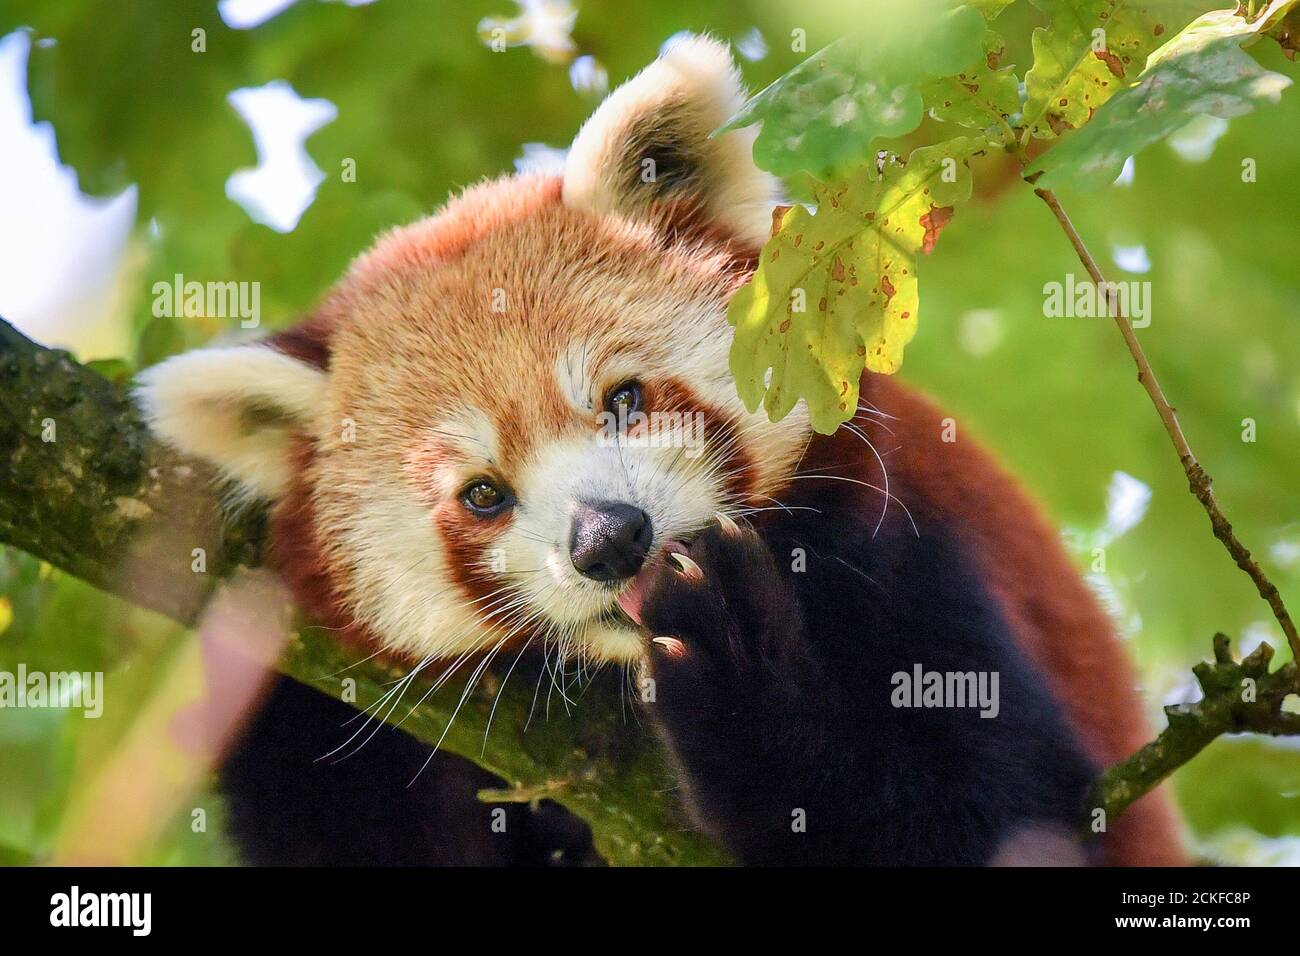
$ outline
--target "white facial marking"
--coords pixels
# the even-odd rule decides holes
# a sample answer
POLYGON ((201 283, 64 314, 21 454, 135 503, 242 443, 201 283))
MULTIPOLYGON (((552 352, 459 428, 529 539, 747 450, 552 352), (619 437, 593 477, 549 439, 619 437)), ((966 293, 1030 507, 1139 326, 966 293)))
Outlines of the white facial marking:
POLYGON ((446 418, 433 427, 434 433, 448 445, 454 453, 467 460, 478 461, 495 467, 500 461, 499 445, 495 429, 489 417, 479 409, 467 408, 446 418))
POLYGON ((721 503, 719 478, 704 460, 687 458, 680 447, 626 447, 601 443, 593 426, 592 433, 544 445, 516 481, 520 501, 511 528, 501 536, 513 567, 541 569, 541 573, 522 573, 519 585, 534 605, 544 610, 547 619, 578 643, 592 646, 599 657, 629 658, 641 655, 641 642, 634 629, 613 626, 601 617, 610 613, 623 582, 605 583, 590 580, 575 570, 570 555, 571 524, 577 503, 622 502, 641 509, 649 516, 653 529, 652 551, 669 540, 690 535, 705 527, 721 503))
POLYGON ((565 349, 556 362, 555 371, 561 394, 575 410, 586 413, 594 411, 596 398, 594 394, 588 366, 590 359, 590 343, 586 340, 578 340, 565 349))
POLYGON ((330 547, 349 568, 351 586, 347 594, 349 612, 358 620, 366 621, 393 648, 418 659, 428 655, 445 658, 484 644, 489 636, 481 621, 481 607, 454 587, 443 544, 426 508, 413 497, 409 490, 391 477, 375 477, 364 490, 364 512, 352 523, 338 529, 330 547))

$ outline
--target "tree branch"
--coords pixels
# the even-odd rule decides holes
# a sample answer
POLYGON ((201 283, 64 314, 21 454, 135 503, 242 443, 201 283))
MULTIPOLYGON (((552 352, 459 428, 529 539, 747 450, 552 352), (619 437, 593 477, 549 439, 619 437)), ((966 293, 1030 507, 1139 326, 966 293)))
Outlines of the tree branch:
POLYGON ((204 465, 183 459, 154 441, 124 390, 73 360, 66 352, 39 347, 0 318, 0 542, 12 544, 104 590, 121 594, 130 576, 131 601, 192 625, 218 580, 240 565, 256 566, 264 522, 262 513, 250 510, 240 515, 223 514, 215 494, 216 476, 204 465), (191 573, 195 549, 200 549, 209 574, 191 573))
POLYGON ((1229 637, 1218 633, 1214 639, 1214 660, 1202 662, 1192 669, 1204 693, 1201 702, 1165 707, 1169 725, 1155 739, 1125 761, 1105 771, 1095 783, 1086 805, 1090 811, 1102 810, 1104 822, 1117 818, 1133 801, 1142 797, 1221 734, 1250 732, 1273 735, 1300 735, 1300 715, 1281 710, 1287 696, 1296 693, 1297 669, 1293 660, 1270 674, 1268 668, 1274 652, 1266 642, 1239 663, 1231 655, 1229 637))
MULTIPOLYGON (((1210 519, 1214 535, 1221 541, 1236 563, 1253 581, 1260 595, 1269 605, 1280 625, 1291 649, 1293 660, 1300 661, 1300 636, 1277 588, 1235 535, 1232 526, 1221 510, 1212 491, 1212 479, 1196 458, 1185 437, 1173 406, 1168 402, 1138 340, 1129 320, 1115 302, 1112 291, 1108 291, 1107 298, 1114 319, 1138 369, 1138 379, 1148 394, 1178 454, 1193 494, 1201 503, 1210 519)), ((1035 188, 1035 192, 1049 207, 1071 243, 1083 265, 1100 290, 1109 288, 1098 266, 1052 190, 1035 188)))
MULTIPOLYGON (((17 547, 111 593, 192 626, 223 578, 238 567, 259 564, 266 516, 256 509, 225 510, 214 472, 154 441, 125 390, 63 352, 40 347, 0 318, 0 542, 17 547)), ((522 662, 505 681, 489 671, 467 694, 464 674, 430 694, 432 682, 421 674, 410 682, 404 698, 420 703, 378 708, 378 703, 408 671, 343 648, 320 628, 302 627, 277 666, 284 673, 339 698, 346 679, 355 681, 355 707, 374 710, 418 739, 471 760, 504 779, 509 786, 480 795, 487 800, 553 799, 590 823, 597 849, 610 862, 625 864, 693 864, 725 862, 723 854, 687 825, 674 801, 665 762, 654 740, 625 712, 619 675, 600 674, 583 688, 579 719, 569 719, 565 689, 534 688, 553 677, 536 662, 522 662)))
POLYGON ((1051 189, 1035 188, 1035 193, 1049 207, 1099 291, 1105 290, 1108 307, 1138 369, 1138 379, 1150 398, 1178 454, 1192 492, 1208 514, 1214 534, 1252 581, 1280 624, 1292 652, 1293 661, 1271 674, 1267 671, 1274 649, 1265 643, 1239 664, 1232 659, 1227 636, 1217 634, 1214 642, 1215 662, 1204 662, 1193 669, 1205 695, 1199 703, 1165 708, 1169 723, 1158 737, 1124 762, 1106 770, 1093 787, 1087 807, 1104 811, 1102 821, 1115 819, 1133 801, 1147 793, 1221 734, 1249 731, 1274 735, 1300 735, 1300 716, 1281 710, 1284 698, 1300 689, 1296 662, 1300 660, 1300 635, 1276 587, 1237 537, 1212 492, 1212 479, 1196 458, 1184 434, 1173 406, 1169 403, 1129 321, 1076 228, 1051 189))

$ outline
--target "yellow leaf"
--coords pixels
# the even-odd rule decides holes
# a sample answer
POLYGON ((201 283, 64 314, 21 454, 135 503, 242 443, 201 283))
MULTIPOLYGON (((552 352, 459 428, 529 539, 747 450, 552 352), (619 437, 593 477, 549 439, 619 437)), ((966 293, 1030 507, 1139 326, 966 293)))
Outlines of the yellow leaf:
POLYGON ((856 412, 859 379, 864 368, 890 374, 900 367, 904 348, 916 332, 918 312, 917 255, 929 253, 952 215, 954 205, 969 196, 971 183, 967 161, 987 144, 982 137, 963 137, 914 151, 906 164, 886 164, 882 170, 864 168, 844 180, 817 186, 818 207, 815 214, 798 205, 783 216, 779 230, 763 248, 754 278, 732 298, 728 318, 736 330, 731 352, 731 366, 741 398, 752 411, 762 402, 772 420, 781 420, 803 397, 814 429, 828 434, 856 412))

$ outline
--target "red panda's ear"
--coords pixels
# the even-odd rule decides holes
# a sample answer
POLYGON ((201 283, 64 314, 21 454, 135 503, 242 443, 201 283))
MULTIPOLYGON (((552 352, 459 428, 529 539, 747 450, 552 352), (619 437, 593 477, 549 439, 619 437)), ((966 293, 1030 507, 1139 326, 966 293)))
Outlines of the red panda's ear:
POLYGON ((172 357, 138 375, 135 396, 155 435, 182 451, 213 463, 251 497, 274 499, 282 494, 290 478, 290 441, 295 434, 312 433, 325 406, 327 372, 266 342, 247 345, 199 349, 172 357))
POLYGON ((659 58, 610 94, 580 130, 570 150, 565 165, 563 195, 566 206, 661 218, 665 212, 693 218, 695 227, 717 225, 747 241, 760 245, 768 236, 779 189, 776 179, 755 167, 750 153, 756 129, 739 130, 711 138, 710 134, 728 120, 745 100, 740 78, 726 46, 710 37, 694 36, 675 40, 659 58))

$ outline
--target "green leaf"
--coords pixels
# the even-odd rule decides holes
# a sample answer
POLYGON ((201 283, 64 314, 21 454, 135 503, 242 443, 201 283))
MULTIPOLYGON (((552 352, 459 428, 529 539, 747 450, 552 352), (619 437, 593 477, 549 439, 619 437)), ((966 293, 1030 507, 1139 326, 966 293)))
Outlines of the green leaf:
POLYGON ((1013 4, 1016 0, 969 0, 968 5, 980 11, 988 20, 992 20, 1002 13, 1007 7, 1013 4))
POLYGON ((868 160, 875 138, 900 136, 918 127, 925 110, 919 86, 925 79, 952 74, 981 57, 981 42, 986 29, 983 16, 973 7, 928 3, 902 17, 883 9, 869 36, 852 35, 818 52, 750 99, 719 133, 762 122, 763 127, 753 147, 754 162, 776 175, 789 175, 803 171, 820 173, 868 160))
POLYGON ((125 384, 135 373, 134 367, 123 358, 109 358, 85 362, 86 366, 94 370, 116 384, 125 384))
POLYGON ((1050 26, 1036 28, 1032 37, 1034 64, 1025 78, 1027 99, 1023 122, 1031 136, 1051 139, 1066 129, 1080 127, 1111 97, 1132 80, 1161 39, 1185 24, 1203 5, 1181 0, 1033 0, 1036 5, 1050 16, 1050 26))
POLYGON ((890 374, 900 366, 904 347, 915 333, 918 313, 917 254, 930 252, 958 202, 968 197, 972 184, 966 161, 988 144, 981 138, 963 137, 914 151, 906 164, 888 164, 881 172, 865 167, 846 180, 816 186, 817 213, 796 205, 784 214, 780 229, 764 247, 755 276, 731 301, 727 318, 736 329, 730 363, 741 398, 752 411, 762 402, 773 421, 784 418, 800 398, 806 399, 813 428, 828 434, 856 412, 859 376, 865 368, 890 374))
POLYGON ((1277 101, 1291 79, 1264 69, 1241 49, 1242 43, 1256 35, 1263 21, 1251 23, 1233 11, 1222 10, 1204 14, 1152 55, 1137 84, 1117 94, 1085 127, 1045 155, 1037 164, 1043 174, 1037 183, 1047 189, 1067 184, 1080 189, 1099 188, 1114 181, 1127 157, 1178 130, 1199 114, 1228 118, 1250 113, 1256 100, 1277 101))
POLYGON ((183 331, 177 320, 168 315, 152 317, 144 327, 137 344, 136 363, 139 367, 147 367, 184 350, 187 346, 187 341, 183 331))
POLYGON ((1008 141, 1012 138, 1010 125, 1020 110, 1020 81, 1012 66, 999 66, 1006 44, 996 32, 988 30, 983 41, 984 54, 980 59, 953 76, 934 79, 921 84, 922 93, 930 115, 936 119, 983 131, 994 141, 1008 141))

